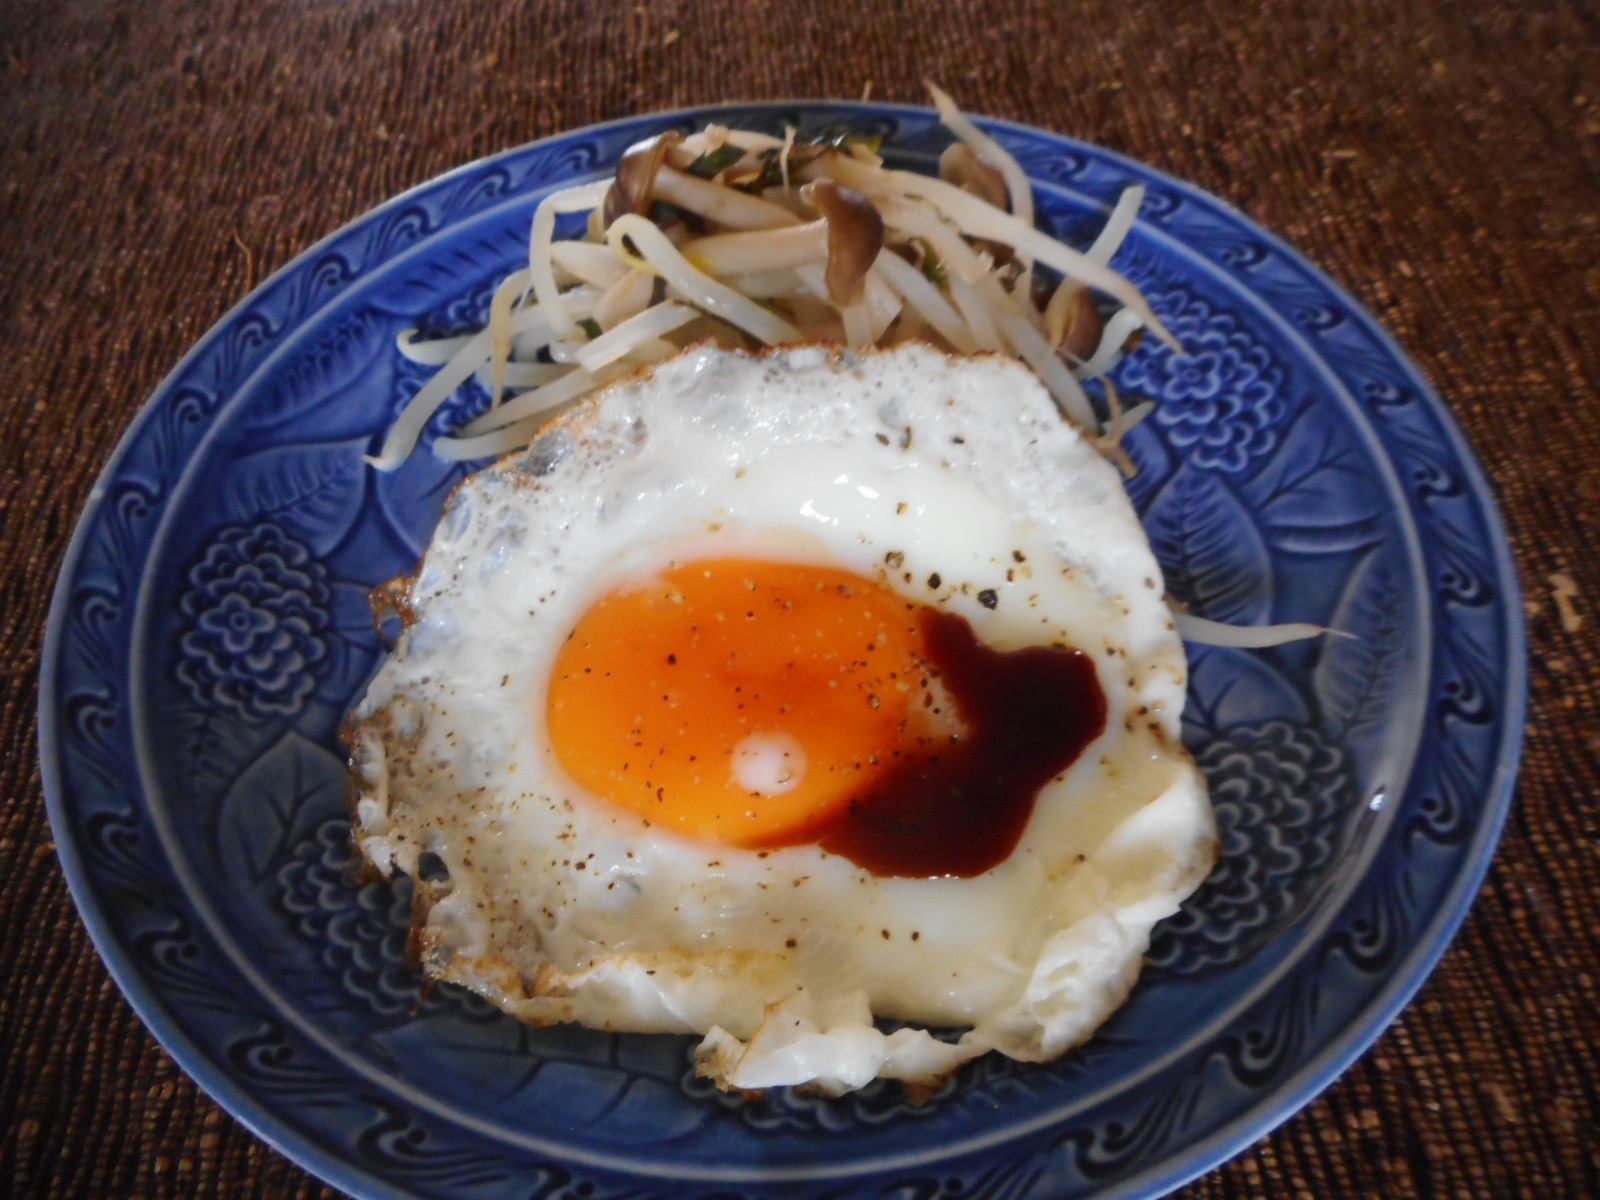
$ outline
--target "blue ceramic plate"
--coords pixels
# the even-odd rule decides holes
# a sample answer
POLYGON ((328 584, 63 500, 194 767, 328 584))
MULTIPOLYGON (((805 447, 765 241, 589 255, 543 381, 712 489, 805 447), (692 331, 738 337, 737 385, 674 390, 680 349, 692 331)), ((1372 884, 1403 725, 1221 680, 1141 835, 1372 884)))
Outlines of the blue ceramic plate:
POLYGON ((924 109, 802 102, 651 116, 572 133, 473 164, 394 200, 318 245, 262 286, 209 333, 152 397, 95 489, 59 577, 42 670, 42 757, 59 853, 90 932, 129 999, 175 1058, 247 1126, 326 1180, 362 1197, 933 1196, 1156 1196, 1234 1154, 1306 1103, 1369 1043, 1419 985, 1467 911, 1507 807, 1522 721, 1524 666, 1516 587, 1503 535, 1480 471, 1437 398, 1375 322, 1315 268, 1221 202, 1132 161, 1025 126, 988 125, 1034 179, 1041 224, 1070 241, 1088 241, 1125 185, 1146 184, 1148 205, 1116 264, 1142 286, 1188 353, 1148 344, 1118 369, 1122 389, 1160 401, 1129 446, 1141 470, 1130 486, 1175 595, 1204 616, 1235 622, 1314 620, 1359 634, 1258 652, 1194 648, 1187 738, 1209 778, 1225 842, 1220 867, 1181 914, 1160 928, 1132 999, 1086 1047, 1047 1067, 979 1060, 920 1107, 883 1084, 835 1101, 778 1091, 756 1100, 721 1095, 692 1075, 689 1038, 526 1028, 447 986, 424 995, 402 964, 407 896, 346 880, 345 771, 336 728, 379 656, 366 589, 413 565, 460 470, 421 452, 387 477, 361 462, 425 374, 395 351, 400 329, 466 330, 483 321, 493 284, 519 261, 534 203, 552 188, 597 177, 637 138, 715 120, 777 132, 839 124, 884 135, 891 160, 930 172, 947 138, 924 109))

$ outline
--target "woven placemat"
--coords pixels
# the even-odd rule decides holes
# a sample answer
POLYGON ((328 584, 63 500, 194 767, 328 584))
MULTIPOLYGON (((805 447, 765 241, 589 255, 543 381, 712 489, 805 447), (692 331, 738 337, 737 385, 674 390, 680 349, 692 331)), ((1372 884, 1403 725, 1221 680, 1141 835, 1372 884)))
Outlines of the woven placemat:
POLYGON ((1183 1193, 1195 1197, 1479 1197, 1600 1195, 1600 770, 1594 599, 1600 596, 1600 393, 1600 13, 1592 3, 1541 6, 1384 0, 1146 5, 1122 2, 663 2, 650 5, 196 0, 3 0, 0 16, 0 638, 5 666, 0 716, 0 1191, 15 1196, 168 1197, 333 1195, 216 1108, 153 1042, 107 977, 70 902, 46 821, 35 748, 35 682, 53 575, 92 480, 139 405, 189 346, 252 286, 313 241, 393 194, 472 158, 574 126, 658 108, 730 99, 824 96, 922 102, 921 78, 941 80, 969 109, 1084 137, 1200 184, 1286 237, 1376 312, 1433 380, 1469 434, 1502 502, 1528 603, 1532 702, 1518 799, 1498 857, 1465 928, 1415 1003, 1334 1087, 1279 1131, 1183 1193))

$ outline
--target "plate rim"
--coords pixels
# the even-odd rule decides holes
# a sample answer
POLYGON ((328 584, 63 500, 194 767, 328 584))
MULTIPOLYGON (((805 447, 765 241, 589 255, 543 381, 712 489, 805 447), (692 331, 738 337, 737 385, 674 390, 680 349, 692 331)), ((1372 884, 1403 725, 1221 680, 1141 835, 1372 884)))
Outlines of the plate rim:
MULTIPOLYGON (((1322 1046, 1239 1118, 1112 1186, 1105 1196, 1162 1195, 1241 1152, 1294 1116, 1339 1077, 1387 1028, 1430 976, 1452 943, 1486 875, 1511 806, 1523 741, 1527 694, 1527 647, 1518 576, 1495 489, 1450 408, 1388 328, 1327 271, 1224 198, 1129 155, 1037 126, 969 113, 986 130, 1046 140, 1158 179, 1174 190, 1220 211, 1286 258, 1349 308, 1418 387, 1490 535, 1488 557, 1499 592, 1506 667, 1502 733, 1494 748, 1492 780, 1481 798, 1477 830, 1460 857, 1470 868, 1457 873, 1442 902, 1417 926, 1417 939, 1385 973, 1384 982, 1361 1007, 1362 1019, 1322 1046)), ((353 217, 288 260, 215 319, 146 396, 97 473, 57 569, 42 650, 37 712, 40 768, 46 808, 70 895, 100 958, 151 1036, 201 1089, 252 1132, 288 1158, 336 1187, 359 1181, 363 1195, 404 1198, 417 1194, 396 1188, 343 1154, 331 1153, 233 1079, 167 1014, 170 1004, 133 963, 92 892, 92 873, 76 838, 64 789, 57 706, 63 632, 72 581, 83 558, 91 527, 105 502, 106 491, 164 398, 188 368, 275 283, 297 272, 341 238, 415 199, 493 164, 558 144, 634 126, 716 117, 719 112, 796 109, 937 118, 928 106, 833 99, 777 99, 727 102, 651 111, 564 130, 467 161, 413 185, 353 217)), ((845 1176, 806 1177, 837 1182, 874 1177, 876 1169, 845 1176)), ((737 1177, 753 1184, 775 1177, 756 1174, 737 1177)), ((1003 1141, 972 1153, 992 1153, 1003 1141)))

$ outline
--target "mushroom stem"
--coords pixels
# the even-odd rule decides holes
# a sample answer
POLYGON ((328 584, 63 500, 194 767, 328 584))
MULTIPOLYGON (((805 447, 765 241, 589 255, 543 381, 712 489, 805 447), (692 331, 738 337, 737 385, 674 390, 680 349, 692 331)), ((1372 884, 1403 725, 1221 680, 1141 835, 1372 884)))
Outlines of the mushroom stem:
POLYGON ((699 270, 718 276, 792 267, 824 261, 829 253, 829 226, 824 219, 780 229, 711 235, 685 243, 679 250, 699 270))
POLYGON ((783 207, 770 201, 678 171, 668 166, 658 172, 655 181, 655 196, 714 222, 739 230, 768 229, 798 224, 800 219, 783 207))

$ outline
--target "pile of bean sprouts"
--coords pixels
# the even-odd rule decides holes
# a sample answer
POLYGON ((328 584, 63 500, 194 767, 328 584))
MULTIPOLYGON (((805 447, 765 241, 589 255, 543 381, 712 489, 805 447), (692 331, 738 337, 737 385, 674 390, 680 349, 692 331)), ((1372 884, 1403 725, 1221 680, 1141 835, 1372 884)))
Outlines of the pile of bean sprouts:
MULTIPOLYGON (((714 125, 688 136, 668 133, 628 149, 615 177, 554 192, 538 203, 532 222, 527 266, 511 273, 493 292, 487 328, 464 336, 423 340, 407 329, 398 347, 411 361, 439 368, 396 419, 372 465, 390 472, 410 456, 434 412, 459 388, 474 378, 491 392, 488 410, 432 442, 435 456, 457 461, 499 456, 527 446, 547 419, 610 381, 626 377, 708 339, 737 350, 823 340, 863 349, 919 340, 956 353, 992 352, 1020 359, 1036 373, 1067 420, 1129 474, 1133 468, 1118 440, 1153 407, 1147 401, 1125 411, 1106 372, 1146 333, 1180 349, 1138 288, 1109 265, 1135 221, 1145 189, 1125 189, 1093 243, 1081 252, 1035 229, 1030 181, 1014 158, 930 84, 941 122, 957 139, 941 158, 938 178, 885 167, 874 140, 840 133, 805 139, 789 128, 784 138, 714 125), (557 217, 588 214, 583 238, 556 240, 557 217), (1093 380, 1103 394, 1100 416, 1083 385, 1093 380)), ((1312 624, 1238 628, 1179 613, 1174 618, 1188 640, 1247 647, 1267 646, 1324 632, 1312 624)))
POLYGON ((433 454, 453 461, 497 456, 526 446, 549 416, 611 380, 626 376, 708 338, 733 349, 827 340, 857 348, 923 341, 957 353, 994 352, 1020 358, 1039 376, 1066 418, 1110 451, 1148 406, 1124 413, 1105 374, 1143 329, 1177 346, 1137 288, 1108 265, 1134 222, 1144 188, 1126 188, 1094 243, 1082 252, 1034 229, 1031 187, 1016 160, 934 88, 940 119, 958 139, 941 159, 939 178, 885 168, 872 140, 842 134, 816 139, 777 137, 713 125, 689 136, 665 135, 629 149, 614 178, 557 191, 542 200, 533 216, 528 265, 507 277, 492 296, 488 328, 468 336, 419 341, 413 329, 400 336, 400 351, 415 362, 440 367, 394 423, 372 465, 392 471, 412 452, 434 411, 474 376, 492 393, 488 411, 433 442, 433 454), (554 240, 558 215, 589 213, 586 237, 554 240), (1099 419, 1083 384, 1099 379, 1108 420, 1099 419))

